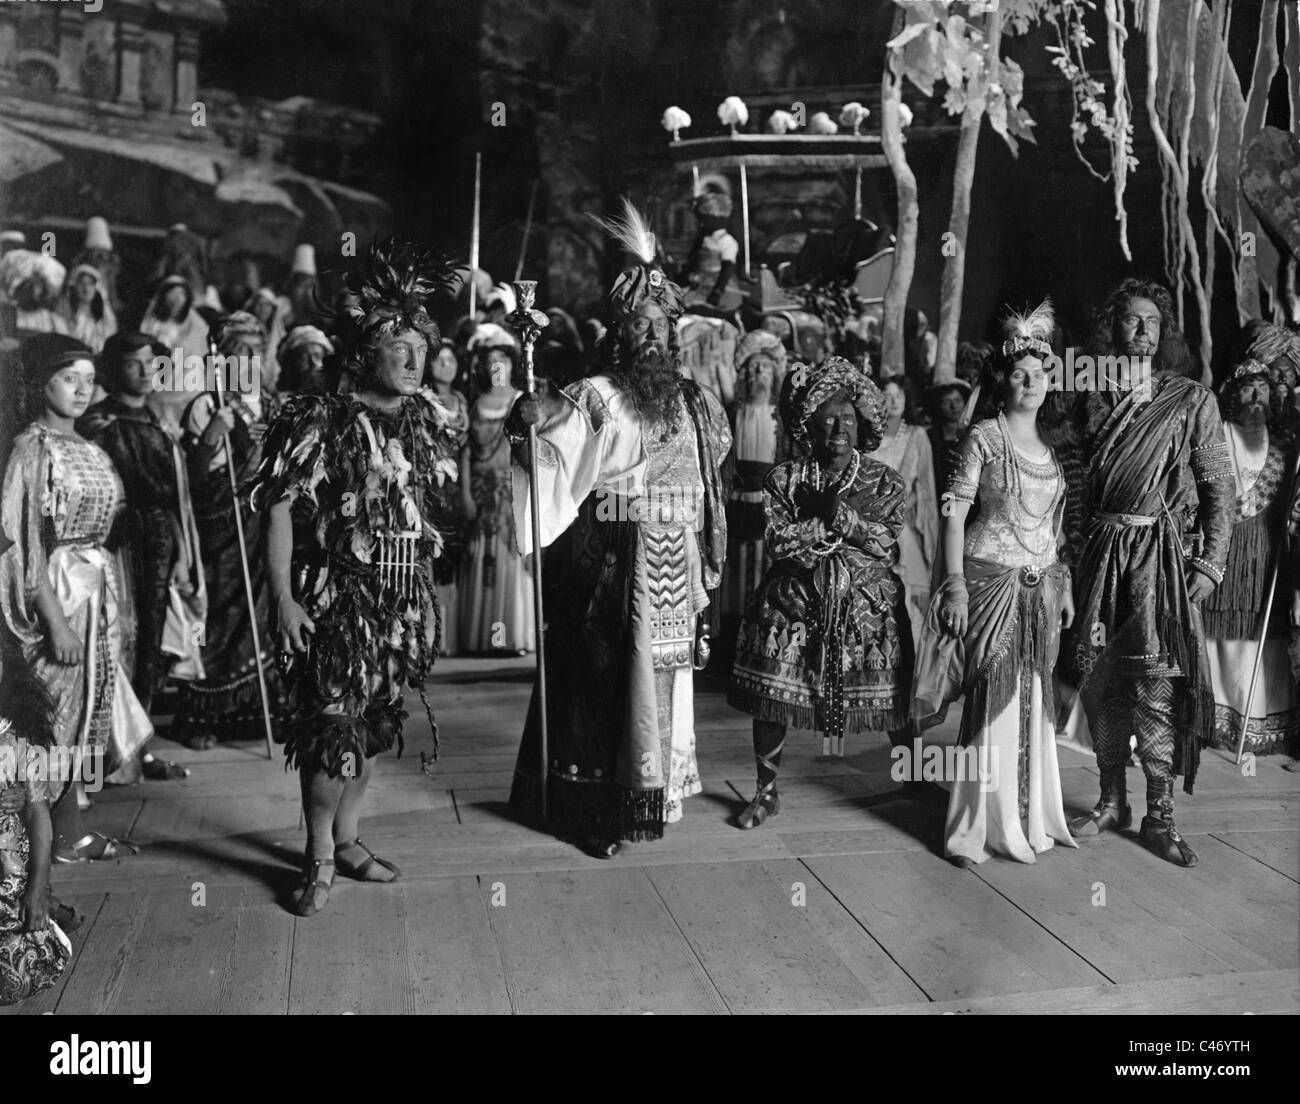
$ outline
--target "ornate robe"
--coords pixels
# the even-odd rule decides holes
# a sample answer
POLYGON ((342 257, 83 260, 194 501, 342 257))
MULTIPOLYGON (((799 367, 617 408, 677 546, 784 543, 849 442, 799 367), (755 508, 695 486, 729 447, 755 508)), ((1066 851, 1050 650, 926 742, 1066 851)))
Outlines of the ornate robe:
MULTIPOLYGON (((717 587, 726 547, 725 496, 721 467, 732 441, 725 413, 714 395, 682 380, 680 422, 675 433, 645 423, 629 399, 608 377, 578 381, 550 399, 537 433, 542 547, 566 536, 555 553, 560 563, 543 563, 555 597, 546 610, 550 820, 560 835, 595 835, 610 839, 659 838, 665 823, 681 817, 681 799, 701 789, 695 761, 692 669, 696 616, 708 604, 707 590, 717 587)), ((539 704, 535 689, 521 747, 511 801, 525 813, 535 812, 539 798, 539 704)), ((520 552, 532 553, 529 474, 516 465, 513 480, 514 523, 520 552)))
POLYGON ((1207 387, 1183 377, 1156 376, 1149 393, 1089 393, 1085 400, 1085 450, 1091 458, 1086 483, 1090 529, 1077 566, 1077 629, 1074 659, 1080 688, 1106 687, 1113 678, 1186 678, 1188 692, 1180 695, 1173 772, 1185 775, 1185 788, 1190 792, 1202 744, 1212 736, 1213 707, 1199 611, 1188 599, 1187 569, 1194 566, 1218 583, 1223 579, 1232 522, 1232 476, 1216 400, 1207 387))

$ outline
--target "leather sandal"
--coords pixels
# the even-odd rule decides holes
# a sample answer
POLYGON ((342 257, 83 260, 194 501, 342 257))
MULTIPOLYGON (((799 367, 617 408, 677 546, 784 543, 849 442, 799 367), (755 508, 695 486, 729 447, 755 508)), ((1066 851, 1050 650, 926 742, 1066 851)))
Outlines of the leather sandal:
POLYGON ((743 830, 748 830, 761 826, 770 815, 777 815, 780 811, 780 798, 773 781, 763 786, 759 787, 754 798, 737 817, 737 826, 743 830))
POLYGON ((130 841, 107 837, 97 832, 90 832, 71 846, 71 857, 66 851, 52 850, 52 856, 55 862, 63 864, 73 864, 87 862, 100 862, 111 861, 120 855, 119 848, 128 848, 132 854, 139 854, 139 846, 130 841), (82 853, 97 841, 102 841, 102 848, 97 854, 91 855, 82 853))
POLYGON ((85 921, 85 915, 76 907, 55 898, 51 895, 50 902, 49 916, 65 933, 70 934, 78 930, 85 921))
POLYGON ((351 841, 336 845, 334 862, 338 870, 349 877, 362 881, 378 883, 396 881, 400 876, 400 869, 390 862, 376 856, 358 837, 351 841), (340 857, 340 853, 354 847, 360 848, 367 856, 361 863, 354 865, 340 857), (368 873, 376 865, 392 872, 392 879, 373 878, 367 877, 368 873))
POLYGON ((302 884, 294 901, 292 911, 298 916, 309 917, 321 911, 328 902, 330 889, 332 887, 334 860, 310 860, 305 871, 302 884), (331 867, 330 876, 328 881, 321 876, 323 867, 331 867))
POLYGON ((1102 798, 1087 816, 1076 818, 1068 823, 1068 829, 1071 835, 1077 838, 1085 838, 1098 835, 1105 831, 1131 828, 1132 820, 1131 806, 1125 805, 1116 805, 1102 798))
POLYGON ((190 777, 191 773, 189 769, 179 764, 155 757, 141 763, 142 772, 145 779, 162 781, 169 780, 177 780, 190 777))

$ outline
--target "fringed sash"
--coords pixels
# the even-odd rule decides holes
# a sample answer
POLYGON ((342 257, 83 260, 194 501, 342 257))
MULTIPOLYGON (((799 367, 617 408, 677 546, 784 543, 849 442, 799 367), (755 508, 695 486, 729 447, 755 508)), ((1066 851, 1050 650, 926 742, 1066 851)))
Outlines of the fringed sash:
POLYGON ((941 630, 939 610, 948 597, 946 586, 935 595, 925 619, 916 670, 913 717, 924 728, 938 724, 953 700, 967 696, 959 740, 963 747, 976 740, 979 730, 1000 713, 1020 690, 1022 734, 1026 731, 1033 675, 1039 675, 1046 696, 1059 648, 1062 601, 1069 583, 1069 570, 1059 562, 1042 569, 1007 566, 968 556, 965 560, 965 576, 969 597, 967 633, 959 640, 941 630))

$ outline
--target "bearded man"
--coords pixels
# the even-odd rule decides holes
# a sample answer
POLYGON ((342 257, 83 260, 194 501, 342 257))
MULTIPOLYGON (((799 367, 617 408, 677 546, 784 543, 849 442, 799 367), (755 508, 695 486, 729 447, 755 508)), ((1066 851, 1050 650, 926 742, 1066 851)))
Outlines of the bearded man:
MULTIPOLYGON (((516 533, 522 553, 532 552, 525 436, 529 424, 537 427, 541 542, 545 548, 565 534, 545 572, 558 581, 545 635, 549 749, 549 817, 552 828, 597 857, 612 858, 624 840, 660 839, 665 823, 680 819, 682 799, 701 790, 694 752, 692 665, 708 626, 702 620, 710 589, 717 588, 726 548, 724 461, 732 445, 726 415, 716 397, 680 376, 674 324, 683 311, 682 293, 657 264, 654 238, 629 204, 623 222, 609 227, 640 261, 617 279, 606 301, 607 336, 601 341, 599 374, 543 396, 521 395, 506 424, 515 446, 513 487, 516 533)), ((533 692, 510 801, 524 815, 536 814, 540 803, 538 694, 533 692)))
POLYGON ((1112 372, 1103 389, 1085 394, 1079 408, 1084 454, 1090 458, 1085 487, 1090 528, 1077 567, 1078 636, 1074 659, 1101 776, 1101 797, 1092 813, 1069 824, 1072 835, 1083 837, 1130 825, 1125 773, 1130 737, 1135 735, 1147 786, 1147 814, 1141 823, 1141 843, 1177 866, 1193 866, 1199 860, 1173 824, 1173 778, 1182 774, 1185 791, 1191 794, 1201 747, 1213 735, 1214 707, 1199 607, 1223 579, 1232 525, 1233 484, 1223 429, 1213 393, 1184 374, 1192 365, 1174 317, 1171 294, 1156 282, 1128 279, 1121 283, 1098 311, 1091 351, 1099 357, 1126 356, 1128 371, 1112 372))

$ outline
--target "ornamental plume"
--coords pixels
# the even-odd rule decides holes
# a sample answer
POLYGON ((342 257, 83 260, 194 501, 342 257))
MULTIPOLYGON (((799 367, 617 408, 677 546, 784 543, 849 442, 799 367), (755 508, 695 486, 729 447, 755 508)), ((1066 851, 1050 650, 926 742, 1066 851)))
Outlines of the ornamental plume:
POLYGON ((1051 354, 1051 340, 1055 326, 1054 308, 1050 298, 1046 298, 1037 308, 1027 314, 1009 309, 1003 321, 1004 342, 1001 349, 1004 357, 1013 357, 1025 351, 1034 351, 1045 357, 1051 354))
POLYGON ((657 251, 656 237, 650 230, 644 218, 624 196, 622 200, 622 215, 607 219, 592 215, 593 220, 627 251, 637 257, 642 264, 650 265, 654 262, 657 251))
POLYGON ((349 320, 367 340, 406 327, 424 329, 432 324, 427 313, 426 300, 438 290, 454 292, 460 281, 454 266, 444 255, 414 243, 397 243, 393 238, 372 246, 364 272, 349 273, 347 287, 356 301, 343 308, 349 320))
POLYGON ((439 329, 427 312, 426 300, 437 291, 455 292, 460 282, 453 263, 440 253, 413 243, 398 243, 392 238, 371 247, 364 271, 349 273, 346 282, 350 300, 339 310, 343 364, 361 379, 371 368, 370 351, 386 336, 416 329, 433 345, 440 339, 439 329))

